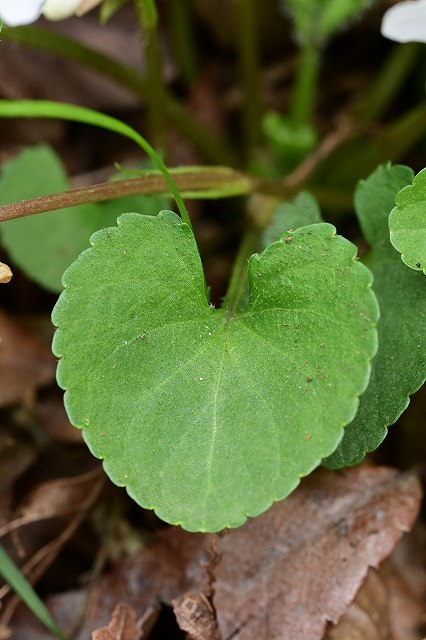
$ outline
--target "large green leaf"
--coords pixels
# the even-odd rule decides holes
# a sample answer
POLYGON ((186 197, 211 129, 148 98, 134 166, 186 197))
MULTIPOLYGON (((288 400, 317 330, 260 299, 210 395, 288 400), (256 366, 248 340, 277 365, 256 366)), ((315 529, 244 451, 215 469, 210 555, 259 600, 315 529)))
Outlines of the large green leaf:
POLYGON ((361 398, 358 412, 354 421, 347 426, 344 437, 336 451, 325 463, 328 468, 336 468, 356 464, 369 452, 377 448, 386 435, 388 426, 395 422, 408 405, 410 396, 424 383, 426 372, 426 283, 423 275, 410 270, 405 267, 390 243, 387 222, 389 213, 394 204, 396 195, 401 188, 411 182, 413 173, 407 166, 381 165, 367 180, 360 182, 355 195, 355 206, 364 234, 372 249, 365 262, 374 274, 373 286, 379 302, 381 315, 378 327, 379 337, 379 349, 372 365, 371 379, 368 388, 361 398))
MULTIPOLYGON (((96 230, 115 223, 117 216, 125 211, 139 211, 147 214, 156 212, 168 204, 166 199, 153 196, 131 196, 103 203, 81 205, 61 211, 54 211, 0 223, 2 242, 10 255, 15 265, 19 266, 29 277, 45 288, 56 293, 62 290, 61 278, 64 271, 72 262, 89 244, 89 238, 96 230)), ((45 145, 23 150, 18 156, 4 164, 0 182, 0 204, 6 204, 23 199, 64 191, 70 188, 70 182, 60 160, 53 150, 45 145)))
POLYGON ((396 206, 391 212, 389 218, 390 239, 393 246, 402 254, 401 258, 406 265, 415 270, 422 271, 426 274, 426 169, 416 175, 411 185, 405 186, 396 196, 396 206))
POLYGON ((266 510, 274 500, 282 499, 339 443, 344 427, 353 417, 370 374, 370 360, 376 349, 377 302, 371 290, 371 273, 355 259, 356 248, 327 224, 303 227, 249 260, 250 302, 243 312, 233 314, 228 308, 215 309, 208 303, 202 267, 192 232, 173 212, 161 212, 157 218, 126 213, 118 219, 118 227, 103 230, 92 236, 92 248, 82 253, 64 275, 65 288, 53 312, 53 323, 58 326, 53 349, 59 358, 58 382, 66 391, 65 402, 72 424, 84 429, 84 436, 93 454, 103 459, 106 472, 117 485, 126 486, 129 493, 140 505, 154 509, 161 518, 190 530, 213 531, 241 525, 247 516, 254 516, 266 510))

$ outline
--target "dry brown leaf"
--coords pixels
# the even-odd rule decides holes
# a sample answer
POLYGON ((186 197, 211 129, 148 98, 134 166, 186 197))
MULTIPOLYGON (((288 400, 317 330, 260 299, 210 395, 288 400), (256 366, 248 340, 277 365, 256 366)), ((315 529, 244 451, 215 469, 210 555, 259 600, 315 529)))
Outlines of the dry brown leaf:
MULTIPOLYGON (((1 426, 0 435, 0 495, 3 494, 11 488, 16 480, 34 461, 37 457, 38 449, 37 443, 26 433, 7 423, 3 422, 1 426)), ((0 508, 0 525, 1 527, 3 515, 0 508)))
POLYGON ((12 278, 13 274, 10 268, 5 264, 1 262, 0 263, 0 284, 4 284, 10 282, 11 278, 12 278))
POLYGON ((38 388, 53 381, 55 376, 56 361, 50 351, 32 331, 20 327, 18 323, 0 311, 0 407, 22 402, 29 402, 38 388))
MULTIPOLYGON (((76 477, 57 480, 43 483, 35 489, 22 507, 16 511, 10 522, 1 528, 0 536, 11 534, 5 545, 26 578, 32 583, 41 577, 73 534, 97 499, 104 485, 105 476, 98 466, 95 470, 76 477)), ((19 602, 18 598, 10 597, 10 586, 4 585, 0 590, 0 600, 6 600, 0 616, 0 624, 8 624, 19 602)))
POLYGON ((426 593, 426 526, 421 522, 417 522, 410 534, 402 539, 392 554, 382 565, 378 571, 371 569, 357 596, 337 625, 329 630, 324 640, 397 640, 424 640, 424 623, 426 619, 426 605, 424 597, 426 593))
POLYGON ((386 584, 377 571, 371 568, 355 600, 344 614, 337 625, 329 630, 323 640, 389 640, 390 636, 389 598, 386 584))
POLYGON ((173 608, 179 627, 184 631, 188 633, 190 640, 220 640, 214 609, 208 599, 203 593, 197 592, 188 592, 172 601, 173 608))
POLYGON ((389 608, 392 633, 392 640, 425 640, 426 618, 426 526, 424 522, 418 522, 409 536, 404 537, 392 556, 384 565, 381 571, 381 575, 386 585, 389 596, 389 608))
POLYGON ((40 425, 51 440, 71 444, 84 442, 81 430, 72 426, 65 411, 63 399, 63 393, 59 394, 56 388, 49 394, 44 393, 42 398, 39 400, 34 408, 34 415, 40 425))
POLYGON ((8 628, 5 626, 0 624, 0 640, 5 640, 9 639, 12 635, 12 631, 8 628))
MULTIPOLYGON (((221 537, 190 533, 171 527, 160 534, 154 544, 139 555, 122 561, 85 597, 88 603, 85 619, 75 640, 86 640, 94 629, 109 624, 115 605, 124 600, 141 616, 158 602, 168 605, 191 592, 207 596, 213 588, 213 606, 222 640, 318 640, 323 637, 328 620, 337 622, 353 600, 370 567, 378 565, 392 550, 404 531, 409 531, 417 512, 420 498, 420 485, 413 475, 400 473, 388 468, 367 466, 336 473, 320 470, 304 480, 298 489, 283 502, 275 504, 268 512, 221 537), (212 563, 212 541, 216 546, 216 558, 212 563), (211 584, 212 572, 216 579, 211 584)), ((59 622, 69 620, 69 605, 66 596, 52 598, 52 613, 59 622)), ((191 620, 193 638, 202 637, 204 627, 191 620)), ((25 636, 16 633, 17 640, 23 640, 25 636)))
POLYGON ((419 483, 413 475, 401 475, 390 469, 365 466, 333 474, 321 472, 314 473, 284 502, 276 505, 262 517, 249 522, 246 526, 221 540, 222 560, 217 568, 214 601, 223 638, 233 635, 239 640, 272 640, 286 638, 293 640, 318 640, 323 637, 327 621, 337 623, 355 596, 365 577, 370 566, 376 566, 389 555, 404 531, 410 530, 418 510, 421 493, 419 483))
POLYGON ((141 640, 141 632, 138 626, 136 613, 132 607, 125 603, 119 603, 114 610, 110 624, 106 627, 93 631, 92 636, 92 640, 141 640))
POLYGON ((25 501, 17 510, 9 523, 0 528, 0 537, 22 526, 48 519, 67 516, 84 511, 93 503, 93 487, 97 487, 103 479, 103 474, 101 468, 97 467, 88 473, 73 477, 62 478, 42 483, 38 486, 26 497, 25 501))

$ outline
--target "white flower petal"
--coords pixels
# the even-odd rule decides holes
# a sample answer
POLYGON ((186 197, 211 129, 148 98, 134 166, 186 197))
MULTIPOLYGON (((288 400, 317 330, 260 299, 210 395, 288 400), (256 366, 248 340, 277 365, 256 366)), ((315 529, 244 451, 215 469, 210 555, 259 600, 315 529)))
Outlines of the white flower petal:
POLYGON ((72 16, 81 3, 81 0, 46 0, 43 6, 43 15, 48 19, 52 21, 61 20, 72 16))
POLYGON ((0 19, 4 21, 5 24, 12 27, 29 24, 35 21, 39 17, 43 4, 43 0, 0 0, 0 19))
POLYGON ((411 0, 409 1, 400 3, 395 5, 385 12, 382 20, 381 31, 382 35, 388 38, 402 43, 411 42, 421 42, 426 43, 426 0, 411 0))

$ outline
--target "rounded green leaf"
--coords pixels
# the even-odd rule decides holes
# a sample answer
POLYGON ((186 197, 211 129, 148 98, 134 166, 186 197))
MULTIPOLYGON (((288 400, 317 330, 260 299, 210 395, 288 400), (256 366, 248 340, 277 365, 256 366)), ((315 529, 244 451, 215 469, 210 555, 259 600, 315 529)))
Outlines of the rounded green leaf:
POLYGON ((426 281, 422 274, 406 268, 390 244, 387 223, 397 192, 412 181, 413 173, 409 167, 388 164, 378 167, 367 179, 360 182, 355 192, 355 208, 362 229, 371 249, 365 260, 374 277, 374 290, 379 302, 381 315, 378 327, 379 349, 372 363, 372 371, 369 385, 361 398, 356 418, 346 427, 344 436, 336 451, 325 462, 325 466, 333 469, 356 464, 362 460, 367 452, 375 451, 387 434, 387 427, 395 423, 409 403, 409 397, 421 387, 425 380, 426 370, 426 334, 425 330, 426 306, 426 281))
POLYGON ((105 470, 116 484, 127 487, 129 494, 142 506, 155 509, 160 518, 190 530, 213 531, 241 525, 247 516, 259 515, 275 501, 283 498, 337 446, 345 424, 351 421, 369 377, 370 361, 376 350, 377 301, 371 290, 371 273, 355 259, 356 248, 326 223, 298 229, 251 258, 248 267, 250 297, 246 310, 234 314, 226 308, 216 309, 208 303, 202 266, 192 232, 174 213, 162 211, 157 218, 126 213, 118 219, 118 227, 103 230, 92 236, 92 248, 84 252, 64 275, 65 288, 54 310, 52 319, 57 326, 53 350, 60 358, 57 381, 66 390, 65 403, 72 423, 83 429, 86 442, 95 456, 104 459, 105 470))
POLYGON ((391 212, 389 218, 390 240, 395 249, 401 253, 402 261, 412 269, 426 273, 426 168, 415 176, 412 184, 405 187, 398 193, 395 200, 396 206, 391 212))
MULTIPOLYGON (((97 230, 115 223, 118 215, 126 211, 157 212, 159 208, 167 206, 167 199, 156 196, 128 196, 123 198, 97 203, 84 204, 61 210, 51 211, 1 223, 1 239, 15 265, 19 267, 33 280, 46 289, 55 293, 62 291, 62 273, 88 245, 89 238, 97 230)), ((70 181, 60 159, 52 149, 46 145, 42 145, 26 149, 3 165, 0 180, 0 204, 6 204, 24 199, 60 192, 71 188, 70 181)))

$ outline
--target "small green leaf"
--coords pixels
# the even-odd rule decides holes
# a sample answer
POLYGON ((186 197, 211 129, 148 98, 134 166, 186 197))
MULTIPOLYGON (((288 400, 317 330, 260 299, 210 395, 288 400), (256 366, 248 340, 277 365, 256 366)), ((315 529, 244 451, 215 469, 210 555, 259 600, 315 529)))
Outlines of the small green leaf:
POLYGON ((330 38, 336 31, 344 26, 351 20, 355 18, 372 5, 375 0, 284 0, 284 6, 289 9, 294 19, 298 41, 303 44, 311 43, 316 44, 322 44, 330 38))
MULTIPOLYGON (((155 212, 167 205, 167 199, 154 196, 131 196, 103 203, 80 205, 69 209, 49 212, 1 223, 0 227, 2 242, 14 262, 18 266, 32 279, 45 288, 56 293, 62 290, 61 278, 64 271, 88 245, 90 236, 98 229, 115 223, 118 216, 125 210, 136 210, 145 213, 155 212)), ((63 191, 70 188, 70 183, 60 160, 53 150, 46 146, 24 149, 19 155, 4 164, 0 182, 0 203, 5 204, 24 199, 63 191)))
POLYGON ((262 249, 266 247, 279 239, 288 231, 312 224, 318 223, 322 221, 320 208, 315 198, 309 192, 302 192, 296 196, 292 202, 281 202, 277 207, 273 215, 271 222, 265 230, 262 236, 261 245, 262 249))
POLYGON ((84 252, 64 275, 65 288, 53 312, 53 323, 58 326, 53 349, 59 358, 58 383, 66 390, 65 402, 72 424, 84 429, 84 437, 93 454, 103 459, 106 472, 117 485, 126 486, 129 493, 142 507, 154 508, 161 518, 190 530, 213 531, 241 525, 247 516, 254 516, 266 510, 274 500, 282 499, 338 445, 345 424, 352 420, 369 377, 371 359, 376 349, 377 302, 371 290, 371 273, 355 259, 356 248, 327 224, 307 226, 286 236, 249 260, 250 300, 244 311, 233 314, 225 308, 215 309, 208 303, 203 271, 194 237, 188 227, 172 212, 161 212, 157 218, 126 213, 118 219, 118 227, 103 230, 92 236, 92 248, 84 252))
POLYGON ((273 111, 268 111, 264 117, 262 123, 262 128, 274 160, 276 167, 277 177, 294 169, 307 155, 316 146, 318 139, 318 135, 315 129, 308 123, 295 124, 291 119, 273 111))
POLYGON ((411 185, 405 186, 396 196, 396 206, 391 212, 389 218, 390 240, 395 249, 400 252, 402 261, 412 269, 426 273, 426 168, 415 176, 411 185))
POLYGON ((426 308, 426 282, 422 275, 406 268, 390 244, 387 223, 389 212, 392 208, 398 191, 412 180, 413 172, 406 166, 381 165, 368 179, 359 183, 355 196, 355 207, 365 236, 372 248, 365 262, 374 274, 373 286, 379 302, 381 315, 378 327, 379 339, 379 350, 373 362, 370 382, 367 389, 361 398, 358 412, 354 421, 346 427, 344 438, 333 455, 325 461, 325 467, 336 468, 356 464, 369 452, 375 450, 386 436, 388 426, 395 422, 408 405, 410 396, 424 383, 426 372, 426 335, 425 328, 426 308))

